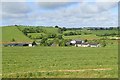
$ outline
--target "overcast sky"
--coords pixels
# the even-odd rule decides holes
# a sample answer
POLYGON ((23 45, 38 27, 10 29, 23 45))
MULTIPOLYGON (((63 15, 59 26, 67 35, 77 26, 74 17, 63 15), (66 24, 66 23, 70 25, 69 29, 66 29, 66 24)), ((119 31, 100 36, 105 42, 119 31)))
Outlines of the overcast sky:
POLYGON ((83 27, 88 26, 99 27, 103 27, 118 26, 118 4, 117 0, 78 0, 80 1, 76 0, 39 0, 41 1, 35 0, 17 0, 17 2, 14 0, 2 0, 2 6, 1 6, 2 11, 0 11, 1 18, 2 23, 0 23, 1 27, 3 25, 12 25, 16 24, 19 25, 23 25, 48 26, 53 26, 57 25, 63 27, 83 27))

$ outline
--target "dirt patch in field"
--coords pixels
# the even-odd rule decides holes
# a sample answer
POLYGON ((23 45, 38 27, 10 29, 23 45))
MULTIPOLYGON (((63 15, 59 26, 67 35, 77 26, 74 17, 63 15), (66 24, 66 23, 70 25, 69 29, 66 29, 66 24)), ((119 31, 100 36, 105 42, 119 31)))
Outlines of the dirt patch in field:
POLYGON ((89 71, 100 71, 109 70, 113 70, 110 68, 99 68, 97 69, 87 69, 75 70, 53 70, 53 72, 76 72, 89 71))
POLYGON ((9 75, 22 74, 29 73, 42 72, 78 72, 91 71, 108 71, 113 69, 110 68, 98 68, 94 69, 85 69, 73 70, 55 70, 45 71, 41 71, 37 70, 39 71, 34 71, 22 72, 13 73, 5 74, 3 75, 9 75))

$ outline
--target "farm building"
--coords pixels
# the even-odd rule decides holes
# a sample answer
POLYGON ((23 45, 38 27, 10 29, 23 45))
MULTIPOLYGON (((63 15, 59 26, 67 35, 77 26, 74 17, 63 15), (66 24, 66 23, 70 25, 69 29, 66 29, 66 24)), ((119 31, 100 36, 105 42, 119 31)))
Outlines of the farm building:
POLYGON ((84 41, 82 40, 73 40, 71 41, 70 42, 71 46, 72 45, 84 43, 84 41))
POLYGON ((70 45, 74 45, 76 47, 100 47, 100 44, 94 43, 88 43, 82 40, 72 40, 71 42, 70 40, 70 45))
POLYGON ((100 47, 100 44, 94 43, 95 44, 92 43, 88 45, 91 47, 100 47))
POLYGON ((83 43, 79 44, 75 44, 76 47, 89 47, 89 44, 87 43, 83 43))
POLYGON ((27 46, 31 47, 36 45, 32 43, 9 43, 7 44, 3 44, 3 46, 8 47, 21 46, 27 46))
POLYGON ((76 47, 100 47, 100 44, 93 43, 95 44, 91 43, 82 43, 80 44, 75 44, 76 47))

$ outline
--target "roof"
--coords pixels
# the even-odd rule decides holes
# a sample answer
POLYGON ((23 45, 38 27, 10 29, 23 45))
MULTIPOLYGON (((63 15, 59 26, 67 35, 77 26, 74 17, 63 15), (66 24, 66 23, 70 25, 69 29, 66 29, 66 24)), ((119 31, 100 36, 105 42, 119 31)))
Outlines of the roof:
POLYGON ((69 43, 80 44, 84 41, 82 40, 73 40, 69 43), (72 42, 73 41, 75 42, 72 42))
POLYGON ((81 41, 76 41, 76 44, 81 44, 83 42, 81 41))
POLYGON ((88 45, 90 43, 82 43, 82 45, 88 45))
POLYGON ((22 46, 30 44, 31 43, 10 43, 8 44, 4 44, 4 46, 9 46, 7 45, 12 46, 22 46))
POLYGON ((74 41, 82 41, 84 40, 77 39, 74 41))
POLYGON ((0 42, 0 44, 31 44, 33 42, 0 42))
POLYGON ((90 43, 90 45, 99 45, 96 43, 90 43))

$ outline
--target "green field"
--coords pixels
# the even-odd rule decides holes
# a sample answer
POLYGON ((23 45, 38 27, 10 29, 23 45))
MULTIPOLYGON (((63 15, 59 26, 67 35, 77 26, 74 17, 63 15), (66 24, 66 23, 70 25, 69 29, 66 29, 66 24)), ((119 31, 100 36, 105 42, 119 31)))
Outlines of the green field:
POLYGON ((28 42, 32 41, 32 40, 25 36, 21 31, 16 28, 18 27, 12 27, 14 26, 10 27, 11 26, 7 27, 2 27, 2 41, 4 42, 8 42, 12 41, 13 38, 16 42, 28 42))
POLYGON ((31 38, 36 38, 42 36, 40 35, 46 36, 46 34, 44 33, 29 33, 27 34, 31 36, 31 38))
POLYGON ((117 78, 118 76, 118 50, 117 45, 114 44, 106 47, 94 48, 90 48, 72 47, 3 47, 3 51, 2 56, 3 60, 2 65, 3 63, 3 77, 6 78, 6 77, 13 78, 19 77, 22 78, 28 77, 37 78, 117 78))
POLYGON ((82 39, 82 40, 86 39, 90 40, 95 39, 101 39, 103 37, 99 37, 95 35, 91 34, 92 35, 80 35, 68 36, 64 36, 65 39, 82 39))
MULTIPOLYGON (((53 33, 54 34, 59 35, 60 33, 58 33, 58 28, 50 27, 38 27, 38 29, 42 29, 43 31, 44 32, 36 33, 27 33, 27 37, 22 31, 23 30, 26 28, 33 28, 33 29, 37 27, 20 26, 19 27, 13 26, 8 26, 4 27, 1 27, 0 29, 2 29, 2 41, 0 42, 12 42, 13 38, 16 42, 29 42, 34 41, 31 39, 36 39, 40 40, 41 39, 37 39, 41 37, 42 34, 45 38, 45 36, 47 37, 48 35, 53 33), (30 36, 32 37, 29 37, 30 36)), ((61 33, 61 34, 64 39, 80 39, 84 40, 86 39, 90 40, 97 39, 101 39, 105 37, 101 36, 103 37, 97 36, 96 35, 106 34, 104 33, 109 34, 114 33, 118 33, 118 31, 116 30, 86 30, 82 29, 84 30, 71 30, 63 31, 63 33, 61 33), (80 35, 76 35, 64 36, 64 33, 68 33, 70 32, 78 32, 82 34, 80 35), (85 33, 89 33, 87 35, 83 34, 85 33)), ((107 39, 108 37, 108 39, 113 37, 114 38, 117 36, 105 36, 107 39)))
MULTIPOLYGON (((96 35, 107 34, 118 33, 118 31, 116 30, 66 30, 68 31, 64 31, 63 35, 64 33, 73 32, 80 32, 82 34, 80 35, 65 36, 62 36, 66 39, 82 39, 82 40, 86 39, 90 40, 97 39, 101 39, 105 37, 96 36, 96 35), (90 33, 86 35, 83 34, 86 33, 90 33)), ((109 38, 113 36, 104 36, 109 39, 109 38)))
MULTIPOLYGON (((95 34, 99 34, 99 35, 108 33, 109 34, 113 33, 117 33, 117 30, 83 30, 71 30, 63 31, 61 34, 58 30, 58 28, 50 27, 38 27, 40 28, 34 27, 30 27, 31 31, 35 29, 43 29, 39 32, 29 32, 26 34, 22 31, 26 28, 29 28, 29 26, 18 26, 20 27, 12 26, 10 26, 6 27, 1 27, 2 31, 2 41, 0 41, 1 42, 12 42, 13 38, 15 42, 31 42, 34 40, 37 42, 43 41, 38 37, 43 36, 42 40, 52 33, 58 35, 62 35, 62 40, 69 39, 78 39, 83 40, 87 39, 89 43, 93 41, 95 44, 95 40, 101 43, 104 41, 106 45, 105 47, 92 48, 88 47, 84 48, 85 47, 81 47, 67 46, 68 47, 62 46, 51 47, 49 46, 43 46, 39 45, 34 47, 19 47, 21 46, 15 47, 2 47, 2 68, 2 77, 5 78, 117 78, 118 76, 118 40, 114 39, 109 39, 111 38, 115 38, 119 35, 107 36, 98 36, 95 34), (64 33, 68 33, 72 31, 73 32, 80 32, 81 34, 65 36, 64 33)), ((61 41, 61 39, 57 38, 58 37, 50 38, 48 37, 46 42, 50 40, 52 40, 57 43, 57 42, 61 41)))
POLYGON ((80 34, 86 33, 84 32, 94 34, 99 34, 112 33, 118 33, 118 30, 86 30, 82 29, 84 30, 69 30, 63 32, 65 33, 73 31, 71 32, 77 32, 75 31, 80 32, 82 33, 80 34))
POLYGON ((48 33, 54 33, 58 34, 58 29, 53 27, 42 27, 42 30, 43 28, 46 32, 46 33, 50 34, 48 33))

